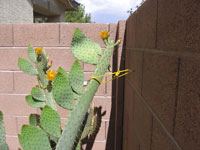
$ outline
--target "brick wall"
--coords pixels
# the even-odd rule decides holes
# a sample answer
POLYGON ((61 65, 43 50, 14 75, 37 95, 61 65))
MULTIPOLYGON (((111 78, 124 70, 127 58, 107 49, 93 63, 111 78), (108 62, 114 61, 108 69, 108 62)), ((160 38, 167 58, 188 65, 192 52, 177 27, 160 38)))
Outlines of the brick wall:
POLYGON ((124 127, 123 150, 199 150, 200 148, 200 72, 200 0, 147 0, 143 5, 128 18, 126 28, 126 44, 125 48, 126 56, 126 68, 135 69, 136 73, 129 74, 125 80, 124 127))
MULTIPOLYGON (((117 24, 66 24, 62 23, 60 24, 0 24, 0 57, 1 55, 0 64, 0 109, 4 115, 4 120, 6 128, 6 138, 10 148, 10 150, 17 150, 19 146, 17 135, 20 133, 21 127, 24 124, 28 124, 28 117, 30 113, 39 113, 39 110, 28 106, 25 100, 25 96, 30 93, 32 87, 37 84, 36 78, 34 76, 26 75, 20 71, 17 65, 18 57, 23 57, 28 58, 27 53, 27 47, 29 43, 36 47, 41 46, 45 48, 48 56, 53 60, 53 65, 52 69, 56 69, 60 66, 64 68, 68 71, 75 59, 71 53, 70 48, 70 44, 73 32, 77 26, 91 39, 95 41, 100 44, 103 49, 104 45, 102 41, 99 37, 99 32, 103 30, 109 30, 111 34, 111 38, 115 40, 117 24)), ((106 111, 106 114, 102 117, 102 121, 100 129, 95 142, 92 149, 96 150, 100 150, 105 149, 105 145, 107 136, 111 106, 111 82, 100 86, 98 91, 95 96, 94 100, 95 106, 102 106, 102 112, 106 111)), ((82 64, 84 70, 85 76, 85 80, 88 80, 91 76, 94 69, 93 65, 82 64)), ((62 119, 62 127, 66 120, 67 116, 69 112, 59 107, 58 108, 59 113, 62 119)))

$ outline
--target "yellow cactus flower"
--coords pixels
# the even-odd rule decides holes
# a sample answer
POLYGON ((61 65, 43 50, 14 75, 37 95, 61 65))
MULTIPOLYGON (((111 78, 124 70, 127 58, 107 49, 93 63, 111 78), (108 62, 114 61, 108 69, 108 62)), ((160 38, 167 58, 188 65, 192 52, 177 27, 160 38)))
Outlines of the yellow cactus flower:
POLYGON ((53 81, 56 75, 56 72, 52 70, 49 70, 46 76, 48 80, 53 81))
POLYGON ((109 37, 109 32, 107 31, 104 31, 100 32, 100 37, 101 39, 105 39, 109 37))
POLYGON ((39 48, 35 48, 35 52, 38 54, 42 54, 42 52, 43 48, 41 47, 37 47, 39 48))

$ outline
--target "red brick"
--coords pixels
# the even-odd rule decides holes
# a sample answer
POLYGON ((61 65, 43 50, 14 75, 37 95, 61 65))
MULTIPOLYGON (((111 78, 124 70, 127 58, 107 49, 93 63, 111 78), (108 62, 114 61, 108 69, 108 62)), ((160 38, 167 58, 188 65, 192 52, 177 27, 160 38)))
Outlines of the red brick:
POLYGON ((69 71, 72 65, 76 59, 71 52, 72 51, 68 48, 56 47, 54 48, 46 48, 47 55, 48 55, 53 62, 52 68, 50 69, 56 70, 60 67, 64 68, 67 71, 69 71))
MULTIPOLYGON (((112 92, 112 80, 108 82, 106 84, 106 95, 111 96, 112 92)), ((106 76, 106 81, 110 80, 111 79, 112 79, 112 75, 108 75, 110 76, 106 76)), ((112 72, 107 72, 110 73, 112 72)))
POLYGON ((24 58, 28 58, 27 52, 27 48, 23 48, 9 47, 9 48, 7 47, 3 48, 5 47, 0 47, 0 57, 1 55, 0 64, 0 70, 19 70, 18 63, 18 58, 20 57, 24 58))
POLYGON ((37 85, 38 85, 37 77, 35 76, 29 75, 22 72, 15 72, 14 75, 14 80, 15 86, 14 84, 15 93, 25 94, 29 94, 31 92, 32 88, 36 86, 37 85))
POLYGON ((95 142, 92 148, 94 150, 105 150, 106 143, 104 142, 95 142))
POLYGON ((13 26, 14 40, 14 45, 17 46, 27 46, 30 44, 36 46, 58 46, 59 44, 59 24, 53 24, 47 23, 49 24, 16 24, 13 26))
POLYGON ((184 51, 189 52, 187 51, 194 52, 200 52, 199 48, 200 46, 200 18, 199 20, 200 13, 199 9, 200 9, 199 1, 197 0, 181 0, 177 1, 171 0, 158 0, 158 13, 157 34, 157 47, 160 49, 165 50, 184 51))
POLYGON ((126 20, 120 20, 118 23, 118 34, 117 32, 118 36, 118 39, 117 40, 121 38, 121 45, 123 45, 125 32, 126 22, 126 20))
POLYGON ((170 133, 172 133, 173 127, 173 119, 175 115, 175 106, 177 87, 178 64, 178 59, 179 58, 170 56, 158 54, 144 53, 144 62, 143 77, 142 94, 147 103, 149 104, 152 109, 157 115, 161 121, 165 126, 170 133))
POLYGON ((110 36, 109 36, 111 40, 115 40, 116 38, 117 28, 117 24, 113 23, 112 23, 110 24, 109 25, 109 30, 110 36))
POLYGON ((18 150, 19 147, 20 149, 20 143, 19 145, 18 137, 16 136, 7 136, 6 139, 6 141, 9 147, 9 150, 18 150))
POLYGON ((17 133, 20 134, 21 134, 21 129, 23 125, 29 125, 29 117, 28 116, 26 117, 17 117, 16 121, 17 119, 17 133))
POLYGON ((61 107, 57 105, 57 112, 58 112, 60 117, 63 118, 67 118, 70 112, 70 111, 61 107))
POLYGON ((102 120, 101 125, 99 129, 98 133, 95 139, 95 140, 99 141, 103 141, 106 140, 106 135, 105 134, 106 132, 105 121, 103 121, 102 120))
POLYGON ((17 115, 27 116, 32 113, 37 113, 37 109, 29 106, 26 101, 24 95, 0 95, 0 109, 3 113, 5 115, 15 115, 19 116, 17 115))
POLYGON ((4 115, 4 122, 6 133, 6 135, 15 135, 16 137, 17 133, 17 128, 16 117, 14 116, 10 116, 4 115))
POLYGON ((166 134, 158 123, 154 120, 153 121, 153 128, 152 139, 151 150, 181 150, 180 148, 176 146, 176 145, 166 134))
POLYGON ((103 48, 104 46, 104 44, 102 39, 100 38, 99 33, 100 32, 106 30, 108 30, 108 24, 96 24, 92 23, 88 24, 74 23, 63 24, 65 23, 61 24, 60 25, 60 44, 63 46, 70 46, 73 34, 76 28, 77 28, 81 29, 86 36, 90 39, 96 42, 102 46, 103 48))
MULTIPOLYGON (((101 85, 100 85, 95 95, 98 96, 104 96, 105 94, 105 84, 101 85)), ((84 76, 85 81, 89 81, 92 76, 92 72, 86 72, 85 71, 84 76)), ((105 81, 105 79, 101 80, 104 81, 105 81)))
POLYGON ((12 24, 0 24, 0 46, 12 46, 13 44, 13 37, 12 28, 12 24))
POLYGON ((139 91, 141 94, 142 86, 142 80, 143 64, 143 52, 135 51, 132 49, 127 49, 126 52, 126 66, 125 68, 133 70, 135 70, 135 72, 133 72, 127 75, 126 78, 132 82, 136 87, 139 91))
POLYGON ((63 119, 62 117, 61 122, 61 128, 64 129, 67 119, 63 119))
POLYGON ((199 79, 200 71, 200 60, 195 59, 191 58, 192 59, 183 59, 182 58, 180 67, 179 84, 178 94, 177 111, 175 127, 175 138, 180 145, 183 149, 184 150, 192 149, 193 150, 198 150, 200 146, 200 127, 199 129, 200 121, 200 117, 199 119, 200 113, 200 103, 199 99, 200 93, 200 77, 199 79))
POLYGON ((148 0, 137 10, 137 14, 136 29, 136 47, 139 48, 155 48, 156 38, 156 29, 157 11, 157 0, 148 0))
POLYGON ((100 98, 94 97, 94 100, 93 100, 95 107, 102 107, 101 113, 104 113, 105 111, 105 115, 101 117, 104 119, 109 119, 110 115, 111 107, 111 98, 100 98))
POLYGON ((94 72, 96 67, 96 65, 93 65, 84 63, 83 65, 84 67, 84 71, 87 72, 94 72))
POLYGON ((0 72, 0 80, 1 78, 0 83, 1 86, 0 87, 0 93, 13 93, 14 88, 13 81, 13 72, 0 72))

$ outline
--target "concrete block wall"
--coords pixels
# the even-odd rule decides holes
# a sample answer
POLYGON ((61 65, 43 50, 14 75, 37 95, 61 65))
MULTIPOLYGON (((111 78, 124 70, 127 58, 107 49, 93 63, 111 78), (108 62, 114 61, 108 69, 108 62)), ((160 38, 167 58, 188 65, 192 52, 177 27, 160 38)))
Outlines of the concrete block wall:
MULTIPOLYGON (((0 109, 4 115, 4 120, 6 128, 6 139, 8 143, 11 150, 16 150, 20 147, 17 136, 20 132, 21 128, 23 124, 28 124, 28 116, 32 113, 41 113, 38 109, 33 108, 28 105, 25 100, 25 96, 29 94, 33 86, 37 85, 37 79, 33 76, 27 75, 21 72, 18 67, 17 63, 19 57, 28 58, 27 53, 27 46, 31 44, 36 47, 41 46, 45 48, 48 56, 53 60, 53 65, 52 69, 56 69, 60 66, 64 68, 68 71, 75 59, 71 53, 70 48, 70 44, 73 33, 76 27, 78 27, 91 39, 95 41, 101 45, 102 49, 105 49, 104 45, 102 41, 99 37, 99 32, 103 30, 109 30, 111 34, 111 37, 114 41, 116 34, 116 30, 117 24, 77 24, 79 23, 72 24, 68 24, 63 23, 59 24, 0 24, 0 57, 1 55, 0 64, 0 109)), ((105 149, 108 128, 109 126, 109 122, 111 106, 111 82, 106 83, 108 84, 101 85, 98 91, 95 96, 94 101, 96 107, 102 106, 102 112, 106 111, 106 114, 102 117, 102 121, 100 129, 95 142, 92 149, 96 150, 100 150, 105 149)), ((85 76, 85 80, 89 80, 94 70, 94 66, 85 64, 81 64, 84 70, 85 76)), ((59 113, 62 119, 62 125, 63 127, 69 112, 59 107, 58 108, 59 113)))
POLYGON ((125 80, 124 111, 124 123, 123 146, 123 150, 199 150, 200 146, 200 85, 200 10, 200 2, 197 0, 145 0, 147 1, 128 18, 126 28, 126 41, 124 49, 126 54, 126 68, 135 69, 136 72, 128 75, 125 80))

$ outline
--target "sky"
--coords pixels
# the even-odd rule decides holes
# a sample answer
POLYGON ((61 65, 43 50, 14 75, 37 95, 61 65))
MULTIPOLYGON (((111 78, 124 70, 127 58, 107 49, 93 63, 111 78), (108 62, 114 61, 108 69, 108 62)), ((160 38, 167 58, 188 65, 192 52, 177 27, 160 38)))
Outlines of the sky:
POLYGON ((130 8, 134 8, 132 9, 135 10, 136 6, 140 4, 141 0, 75 0, 78 2, 84 5, 86 13, 91 13, 91 19, 93 22, 100 23, 116 23, 120 20, 125 20, 127 19, 129 15, 127 12, 130 8))

